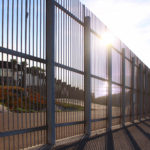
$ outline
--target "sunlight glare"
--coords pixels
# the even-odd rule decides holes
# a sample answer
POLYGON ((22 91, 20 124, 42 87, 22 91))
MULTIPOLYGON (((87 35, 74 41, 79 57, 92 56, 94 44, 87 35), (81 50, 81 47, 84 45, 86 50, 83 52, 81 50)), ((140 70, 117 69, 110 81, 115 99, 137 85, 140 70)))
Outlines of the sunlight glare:
POLYGON ((111 46, 114 42, 114 36, 109 32, 104 32, 101 37, 102 43, 106 46, 111 46))

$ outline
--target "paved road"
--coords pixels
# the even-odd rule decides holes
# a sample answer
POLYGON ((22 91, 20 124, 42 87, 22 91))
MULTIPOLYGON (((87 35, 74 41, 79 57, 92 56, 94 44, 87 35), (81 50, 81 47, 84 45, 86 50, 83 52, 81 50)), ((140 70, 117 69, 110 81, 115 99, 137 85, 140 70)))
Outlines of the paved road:
MULTIPOLYGON (((16 113, 8 111, 7 112, 7 108, 5 108, 3 113, 0 112, 0 132, 29 128, 41 126, 46 125, 46 114, 45 112, 31 113, 16 113)), ((0 150, 4 148, 4 144, 5 142, 5 149, 12 149, 12 147, 16 149, 20 148, 35 145, 40 143, 45 144, 46 140, 46 132, 44 131, 38 131, 40 132, 35 132, 26 134, 13 136, 8 138, 8 137, 2 139, 1 137, 0 142, 0 150)), ((57 127, 56 130, 56 139, 60 139, 73 136, 76 135, 83 134, 84 130, 84 126, 85 125, 81 124, 80 125, 76 125, 64 127, 57 127)), ((84 112, 82 111, 70 111, 68 112, 57 112, 55 113, 56 117, 56 123, 63 123, 68 122, 83 121, 84 119, 84 112)), ((106 116, 106 106, 96 104, 92 104, 92 110, 91 115, 92 113, 92 119, 105 118, 106 116)), ((102 122, 92 123, 92 130, 95 130, 106 127, 106 121, 100 121, 102 122)), ((119 112, 119 108, 115 107, 113 107, 113 109, 114 115, 118 115, 119 112)), ((2 106, 1 109, 2 111, 2 106)))
MULTIPOLYGON (((150 148, 150 121, 145 121, 146 125, 143 123, 142 123, 128 127, 125 129, 121 129, 116 131, 112 133, 112 137, 108 139, 113 143, 109 148, 112 150, 149 150, 150 148)), ((72 146, 71 145, 66 147, 62 146, 62 147, 57 148, 57 150, 62 150, 60 149, 64 148, 67 150, 76 150, 80 149, 85 150, 107 150, 108 148, 106 147, 107 143, 106 136, 108 135, 104 135, 102 136, 98 136, 90 139, 85 142, 81 142, 72 146)))
POLYGON ((7 106, 6 108, 4 105, 4 108, 1 104, 0 107, 0 113, 4 112, 8 112, 7 106))

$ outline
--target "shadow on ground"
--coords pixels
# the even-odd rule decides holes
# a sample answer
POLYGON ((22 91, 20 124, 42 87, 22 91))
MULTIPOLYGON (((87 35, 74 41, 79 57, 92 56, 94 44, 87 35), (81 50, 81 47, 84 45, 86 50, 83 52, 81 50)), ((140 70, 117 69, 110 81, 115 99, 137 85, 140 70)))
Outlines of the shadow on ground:
MULTIPOLYGON (((77 142, 65 145, 58 147, 52 149, 57 150, 99 150, 149 150, 150 148, 150 121, 143 121, 143 122, 130 125, 126 127, 120 128, 122 129, 117 129, 103 134, 92 137, 88 137, 86 136, 81 139, 77 142)), ((44 147, 40 149, 45 149, 45 147, 44 147)))

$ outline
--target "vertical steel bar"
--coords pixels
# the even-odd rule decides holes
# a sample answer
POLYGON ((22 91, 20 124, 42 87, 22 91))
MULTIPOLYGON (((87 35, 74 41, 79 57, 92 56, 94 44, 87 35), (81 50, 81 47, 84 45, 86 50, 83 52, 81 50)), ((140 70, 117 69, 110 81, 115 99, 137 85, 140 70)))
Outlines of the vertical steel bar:
MULTIPOLYGON (((64 31, 65 29, 64 35, 65 40, 64 43, 65 56, 64 54, 65 58, 65 65, 69 66, 68 65, 67 60, 67 55, 68 49, 67 45, 68 47, 67 42, 68 38, 67 27, 67 16, 68 15, 64 14, 65 23, 64 26, 64 31)), ((69 71, 65 70, 65 76, 66 88, 68 84, 67 80, 67 76, 68 72, 69 71)), ((67 105, 68 100, 67 97, 67 93, 65 96, 65 102, 67 105)), ((65 120, 67 121, 68 120, 67 115, 67 111, 65 114, 65 120)), ((67 0, 65 3, 65 7, 67 10, 67 0)), ((67 129, 67 125, 65 128, 65 130, 68 131, 67 129)), ((67 132, 66 133, 65 138, 67 136, 67 132)))
MULTIPOLYGON (((70 19, 70 67, 72 67, 72 59, 73 51, 72 53, 73 49, 72 51, 73 43, 72 45, 73 41, 72 43, 73 39, 73 35, 72 37, 73 33, 73 21, 71 17, 70 19)), ((73 72, 70 71, 70 78, 69 78, 71 86, 72 86, 72 80, 73 72)), ((70 1, 70 13, 72 10, 72 1, 70 1)), ((74 133, 74 129, 73 127, 72 133, 74 133)), ((73 115, 73 120, 74 118, 74 113, 73 115)))
MULTIPOLYGON (((31 39, 30 38, 32 34, 30 33, 31 29, 31 0, 29 2, 29 32, 28 36, 29 40, 29 55, 31 55, 31 48, 30 50, 31 46, 31 39)), ((30 72, 29 81, 29 92, 31 92, 31 64, 30 66, 31 62, 29 59, 29 74, 30 72)), ((29 101, 29 126, 31 129, 31 101, 29 101)), ((32 146, 32 141, 31 134, 30 132, 30 138, 29 136, 30 141, 30 145, 29 143, 30 147, 32 146)))
MULTIPOLYGON (((45 12, 46 8, 46 1, 43 1, 43 42, 42 40, 43 44, 43 52, 42 52, 44 60, 46 57, 46 39, 45 41, 46 35, 46 16, 45 18, 46 10, 45 12)), ((45 126, 46 122, 46 111, 44 111, 43 123, 45 126)), ((45 136, 44 140, 45 144, 47 140, 47 134, 46 133, 47 131, 44 132, 45 136)), ((46 106, 46 96, 44 96, 44 109, 46 106)), ((46 72, 46 66, 47 65, 43 64, 44 72, 46 72)), ((44 95, 46 93, 43 87, 42 92, 44 95)), ((44 80, 46 85, 46 81, 44 75, 43 78, 43 82, 44 80)))
POLYGON ((148 98, 147 105, 147 117, 149 120, 150 116, 150 113, 149 115, 150 111, 150 104, 149 106, 150 102, 150 99, 149 101, 150 95, 150 82, 149 84, 150 80, 150 69, 148 69, 148 76, 147 74, 148 78, 148 81, 147 79, 148 85, 148 90, 147 88, 148 94, 147 92, 148 96, 147 94, 148 98))
MULTIPOLYGON (((63 64, 63 12, 64 11, 60 10, 60 19, 61 17, 60 22, 60 64, 63 64)), ((60 79, 62 83, 63 81, 63 70, 64 69, 60 68, 60 79)), ((63 122, 63 113, 61 110, 61 122, 63 122)), ((61 98, 62 101, 62 93, 61 95, 60 99, 61 98)), ((61 7, 62 5, 62 0, 61 1, 61 7)), ((61 133, 61 139, 62 137, 62 132, 61 133)), ((62 88, 61 87, 61 92, 62 92, 62 88)), ((62 131, 62 127, 61 126, 61 131, 62 131)))
MULTIPOLYGON (((21 1, 21 15, 20 13, 21 17, 21 23, 20 21, 21 25, 20 23, 21 30, 21 34, 20 32, 21 38, 21 54, 23 51, 23 1, 21 1)), ((21 128, 23 128, 24 122, 24 116, 22 110, 21 112, 21 128)), ((22 73, 23 69, 22 62, 22 57, 21 60, 21 88, 23 85, 22 86, 23 82, 22 84, 23 71, 22 73)), ((21 90, 21 108, 23 108, 23 93, 21 90)), ((24 148, 24 136, 22 133, 22 148, 24 148)))
POLYGON ((135 109, 134 111, 135 105, 135 59, 133 56, 132 61, 132 82, 131 80, 132 84, 132 106, 131 110, 132 114, 132 120, 131 118, 132 122, 134 122, 135 116, 135 109))
MULTIPOLYGON (((61 41, 60 48, 60 63, 63 64, 63 12, 61 9, 60 14, 61 14, 61 18, 60 27, 61 25, 60 34, 60 43, 61 41)), ((60 72, 60 78, 63 83, 63 70, 65 69, 60 68, 60 70, 61 74, 60 72)), ((61 122, 63 122, 63 113, 61 110, 61 122)), ((63 138, 62 127, 61 129, 61 138, 63 138)), ((63 5, 62 0, 61 1, 61 7, 63 5)), ((62 92, 61 94, 61 102, 62 100, 62 92)), ((62 91, 62 85, 61 87, 61 93, 62 91)))
MULTIPOLYGON (((38 57, 39 47, 39 43, 38 45, 39 41, 39 31, 38 33, 39 29, 38 21, 39 19, 39 14, 38 13, 39 9, 38 4, 39 6, 39 2, 40 1, 36 0, 36 57, 38 57)), ((39 126, 39 120, 38 122, 39 118, 39 114, 38 111, 39 107, 38 109, 38 102, 39 104, 37 95, 38 91, 38 86, 37 81, 36 81, 35 86, 35 97, 34 95, 35 99, 35 103, 37 112, 36 115, 37 122, 36 126, 39 126)), ((37 137, 37 144, 39 144, 39 132, 36 133, 37 137)), ((35 67, 38 67, 38 63, 37 60, 35 65, 37 66, 35 67)), ((36 80, 36 77, 35 79, 36 80)))
MULTIPOLYGON (((3 128, 2 128, 5 132, 5 122, 6 118, 5 120, 4 110, 4 106, 5 102, 4 97, 5 99, 4 90, 4 61, 3 63, 4 59, 4 55, 2 52, 2 95, 3 103, 2 101, 3 106, 2 110, 3 114, 3 119, 2 124, 3 128)), ((5 136, 3 139, 3 149, 5 150, 5 136)))
MULTIPOLYGON (((39 75, 40 81, 39 89, 40 97, 40 126, 42 126, 42 89, 41 91, 42 86, 41 82, 42 78, 41 74, 43 73, 41 63, 40 64, 40 77, 39 75)), ((42 20, 42 14, 41 16, 42 12, 42 0, 40 0, 40 41, 39 39, 40 43, 40 47, 39 45, 40 49, 40 58, 42 58, 41 55, 42 55, 41 50, 42 52, 42 47, 41 42, 42 44, 41 40, 42 40, 41 36, 42 34, 41 33, 42 29, 41 31, 42 24, 41 26, 42 20)), ((41 140, 40 138, 42 144, 42 132, 44 131, 39 132, 41 133, 41 140)))
MULTIPOLYGON (((65 13, 65 23, 66 21, 65 25, 66 35, 65 45, 66 49, 65 48, 66 54, 65 55, 66 59, 64 60, 66 60, 66 64, 68 67, 68 60, 67 62, 68 58, 68 27, 67 29, 68 21, 68 17, 65 13)), ((68 70, 66 70, 66 78, 65 76, 66 80, 65 78, 66 86, 67 88, 68 84, 68 70)), ((66 121, 68 120, 68 115, 67 117, 68 113, 67 111, 65 115, 66 121)), ((68 98, 69 100, 67 93, 66 95, 66 105, 68 102, 68 98)), ((65 6, 68 11, 68 9, 67 5, 68 7, 67 2, 66 0, 65 6)), ((68 131, 68 127, 66 125, 65 130, 68 131)), ((66 135, 64 136, 67 136, 67 132, 66 135)))
POLYGON ((148 102, 148 68, 146 68, 145 77, 145 110, 144 108, 145 112, 145 120, 147 118, 147 114, 148 114, 147 110, 148 102))
MULTIPOLYGON (((27 28, 27 24, 28 12, 27 13, 28 7, 28 0, 26 0, 25 3, 25 54, 27 54, 27 33, 28 35, 27 30, 28 32, 27 28)), ((27 71, 26 66, 25 66, 24 71, 24 75, 25 77, 24 82, 25 86, 24 84, 24 88, 25 94, 24 92, 25 96, 25 108, 27 111, 27 90, 26 81, 27 83, 26 77, 27 71)), ((27 122, 28 118, 27 117, 27 113, 25 113, 25 128, 27 128, 27 122)), ((28 147, 28 141, 27 143, 28 139, 28 134, 26 134, 26 147, 28 147)), ((25 65, 28 64, 26 62, 26 58, 25 61, 25 65)))
MULTIPOLYGON (((69 34, 68 41, 68 65, 70 68, 71 64, 71 60, 70 62, 71 58, 71 17, 68 17, 68 36, 69 34)), ((71 74, 71 73, 72 72, 68 71, 68 84, 71 85, 71 79, 70 81, 71 77, 70 78, 71 74)), ((70 3, 72 2, 68 1, 68 9, 70 12, 70 3)), ((68 121, 69 119, 69 112, 67 115, 68 121)), ((69 128, 70 127, 67 127, 67 131, 69 128)), ((69 99, 70 97, 70 92, 69 94, 69 99)), ((69 101, 68 102, 69 104, 69 101)))
MULTIPOLYGON (((33 2, 32 6, 33 4, 32 9, 33 7, 32 14, 32 21, 33 19, 32 28, 33 31, 32 36, 32 48, 33 46, 32 51, 32 55, 35 56, 35 52, 34 54, 35 48, 35 39, 34 41, 35 37, 34 38, 35 34, 35 17, 34 19, 35 13, 35 0, 33 0, 33 2)), ((34 72, 32 68, 31 70, 31 74, 33 74, 32 79, 33 79, 32 86, 33 99, 34 99, 34 72)), ((34 112, 32 116, 33 120, 32 123, 33 121, 32 126, 36 127, 35 126, 35 114, 34 112)), ((33 108, 31 109, 35 110, 35 101, 33 100, 33 108)), ((34 131, 33 143, 35 146, 35 133, 34 131)), ((34 62, 33 60, 31 65, 33 65, 34 67, 34 62)))
POLYGON ((112 127, 112 50, 111 46, 108 46, 107 50, 108 48, 108 117, 107 115, 108 119, 108 122, 107 131, 111 131, 112 127))
POLYGON ((4 0, 2 0, 2 23, 1 21, 2 25, 2 48, 3 46, 3 39, 4 27, 4 0))
POLYGON ((125 124, 125 106, 126 108, 125 99, 126 101, 125 92, 125 50, 123 47, 122 52, 122 126, 126 125, 125 124))
MULTIPOLYGON (((12 51, 14 47, 14 43, 13 45, 14 41, 13 37, 14 35, 13 29, 14 27, 14 0, 12 2, 12 15, 11 13, 12 17, 12 30, 11 28, 12 32, 11 35, 12 33, 12 40, 11 38, 12 42, 12 51)), ((11 83, 13 87, 14 85, 14 68, 15 70, 14 66, 14 62, 12 61, 12 63, 11 67, 13 68, 11 68, 13 72, 12 75, 12 83, 11 83)), ((12 91, 13 97, 12 95, 13 103, 13 110, 14 108, 14 90, 12 87, 12 91)), ((12 113, 13 121, 13 130, 14 128, 14 112, 12 113)), ((14 135, 13 137, 13 146, 14 146, 14 135)), ((14 59, 13 54, 12 56, 12 60, 14 59)), ((14 148, 14 147, 13 147, 13 148, 14 148)))
POLYGON ((12 50, 13 48, 14 39, 13 41, 14 30, 13 32, 14 24, 14 0, 12 0, 12 15, 11 13, 12 17, 12 30, 11 28, 12 32, 12 50))
POLYGON ((144 63, 143 65, 143 120, 145 118, 146 114, 146 106, 145 108, 146 100, 146 88, 145 87, 146 83, 145 78, 146 80, 146 67, 144 63))
MULTIPOLYGON (((9 55, 7 53, 7 68, 6 66, 7 70, 7 76, 6 74, 7 78, 7 99, 8 111, 7 115, 8 113, 7 119, 8 123, 7 121, 8 126, 8 130, 10 130, 10 122, 9 124, 10 118, 10 103, 9 99, 10 101, 9 96, 9 84, 8 73, 9 67, 8 69, 9 65, 8 66, 9 62, 8 64, 9 59, 9 55)), ((9 0, 7 0, 7 48, 9 48, 9 8, 10 10, 9 4, 9 0)), ((10 136, 8 136, 8 144, 7 142, 8 146, 8 149, 10 150, 10 136)))
MULTIPOLYGON (((17 0, 17 7, 16 5, 17 9, 16 12, 17 10, 16 15, 16 51, 18 51, 18 19, 19 15, 18 17, 19 12, 18 14, 18 10, 19 6, 18 8, 19 2, 18 1, 20 0, 17 0)), ((19 74, 18 71, 19 73, 18 67, 19 69, 18 65, 19 67, 18 62, 18 57, 16 58, 17 62, 17 79, 16 86, 19 86, 18 82, 19 80, 19 74)), ((19 113, 17 110, 17 129, 19 129, 19 113)), ((17 109, 19 106, 18 94, 18 90, 17 88, 17 92, 16 90, 17 94, 16 92, 17 98, 17 109)), ((19 134, 17 138, 18 141, 17 148, 20 149, 19 145, 20 141, 19 138, 20 140, 19 136, 19 134)))
POLYGON ((9 8, 10 10, 9 5, 9 0, 7 0, 7 49, 9 45, 9 8))
POLYGON ((91 69, 90 65, 91 67, 90 60, 91 62, 90 53, 91 44, 90 27, 90 17, 88 16, 84 18, 84 75, 85 73, 84 78, 84 82, 85 98, 85 117, 84 115, 85 119, 84 117, 85 125, 85 133, 86 135, 90 135, 91 127, 91 81, 90 77, 91 69))
POLYGON ((55 98, 54 91, 55 93, 54 85, 55 81, 54 68, 54 15, 55 17, 54 12, 55 9, 54 4, 54 0, 46 0, 46 58, 47 62, 46 67, 46 73, 47 79, 46 77, 47 89, 47 123, 48 129, 47 134, 47 140, 48 144, 53 145, 55 144, 55 98))
POLYGON ((140 80, 139 78, 140 86, 140 99, 139 112, 139 121, 141 121, 142 115, 142 109, 143 95, 143 65, 141 64, 139 65, 140 73, 140 80))

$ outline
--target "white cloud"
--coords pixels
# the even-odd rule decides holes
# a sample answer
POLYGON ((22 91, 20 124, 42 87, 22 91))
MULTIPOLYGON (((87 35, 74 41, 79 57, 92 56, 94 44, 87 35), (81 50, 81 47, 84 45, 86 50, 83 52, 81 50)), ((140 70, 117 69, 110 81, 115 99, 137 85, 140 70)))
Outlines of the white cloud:
POLYGON ((123 41, 144 63, 150 67, 150 58, 149 60, 150 54, 150 20, 149 22, 150 14, 150 0, 143 0, 145 1, 139 0, 82 0, 83 4, 84 2, 88 8, 103 22, 107 25, 109 29, 123 41))

